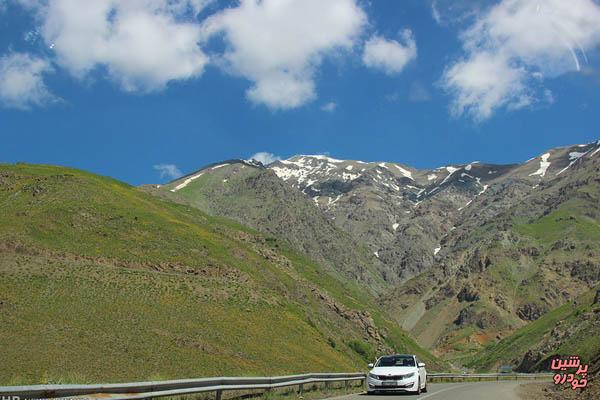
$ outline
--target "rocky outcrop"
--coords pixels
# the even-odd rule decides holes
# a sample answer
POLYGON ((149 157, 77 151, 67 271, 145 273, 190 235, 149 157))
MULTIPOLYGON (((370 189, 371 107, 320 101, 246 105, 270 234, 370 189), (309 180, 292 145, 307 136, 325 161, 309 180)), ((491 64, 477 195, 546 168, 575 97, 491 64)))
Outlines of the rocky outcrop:
POLYGON ((469 284, 468 284, 463 287, 459 293, 458 292, 457 298, 459 302, 473 302, 479 300, 480 296, 479 294, 473 286, 469 284))
POLYGON ((328 308, 343 318, 357 325, 364 334, 365 339, 375 341, 380 348, 388 348, 384 340, 386 336, 386 332, 383 330, 378 328, 375 323, 369 312, 361 310, 352 310, 337 302, 327 294, 314 287, 311 292, 328 308))
POLYGON ((463 326, 473 322, 475 316, 475 312, 473 308, 472 307, 468 307, 461 310, 458 316, 454 321, 454 324, 458 326, 463 326))
POLYGON ((478 311, 471 305, 461 310, 458 316, 453 323, 457 326, 462 327, 469 325, 474 325, 481 329, 485 329, 489 328, 493 326, 497 323, 497 316, 494 314, 486 310, 482 310, 478 311))
POLYGON ((536 320, 541 317, 544 313, 548 311, 547 307, 539 305, 538 303, 527 303, 517 308, 517 316, 523 320, 528 321, 532 321, 536 320))

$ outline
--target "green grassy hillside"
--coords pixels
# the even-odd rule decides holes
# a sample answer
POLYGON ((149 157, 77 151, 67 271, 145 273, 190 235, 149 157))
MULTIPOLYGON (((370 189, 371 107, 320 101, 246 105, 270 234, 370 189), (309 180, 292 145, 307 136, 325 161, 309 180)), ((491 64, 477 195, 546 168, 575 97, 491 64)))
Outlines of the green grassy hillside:
POLYGON ((600 323, 600 303, 594 303, 596 289, 579 296, 576 300, 567 303, 547 313, 535 321, 518 330, 498 343, 488 346, 468 362, 467 366, 486 371, 493 369, 502 364, 511 364, 516 368, 527 372, 541 370, 545 370, 549 359, 554 355, 566 356, 579 355, 584 361, 589 362, 600 355, 600 335, 598 335, 600 323))
POLYGON ((376 310, 372 298, 354 284, 340 281, 313 262, 293 252, 274 237, 267 237, 223 218, 211 217, 193 208, 158 199, 121 182, 72 169, 49 166, 17 164, 0 166, 0 352, 8 362, 0 363, 0 384, 35 383, 63 381, 124 381, 155 378, 177 378, 218 375, 280 374, 310 371, 335 371, 364 369, 365 362, 378 352, 395 351, 417 352, 434 370, 443 366, 376 310))
MULTIPOLYGON (((483 204, 481 215, 491 215, 487 220, 468 219, 465 226, 459 226, 446 243, 448 255, 440 260, 440 268, 433 268, 407 282, 382 298, 391 316, 396 314, 400 323, 425 346, 437 352, 456 365, 471 365, 482 368, 493 367, 498 360, 472 362, 473 358, 485 357, 489 348, 520 329, 540 329, 539 321, 548 311, 550 318, 557 308, 600 284, 600 189, 597 176, 600 167, 600 161, 591 159, 577 168, 534 190, 517 181, 496 190, 515 191, 519 184, 526 189, 522 200, 500 207, 491 199, 483 204)), ((510 358, 517 364, 529 348, 507 345, 503 360, 510 358)), ((596 336, 600 336, 600 325, 593 325, 589 327, 596 336)))
POLYGON ((273 171, 259 167, 253 167, 236 160, 210 167, 191 175, 198 177, 186 184, 186 176, 163 186, 148 185, 143 188, 153 194, 192 206, 212 215, 223 216, 283 240, 298 252, 308 255, 340 280, 348 282, 360 282, 362 287, 378 294, 389 289, 390 284, 383 280, 383 272, 375 270, 373 254, 366 247, 353 240, 348 233, 339 228, 315 205, 314 201, 303 193, 277 177, 273 171))

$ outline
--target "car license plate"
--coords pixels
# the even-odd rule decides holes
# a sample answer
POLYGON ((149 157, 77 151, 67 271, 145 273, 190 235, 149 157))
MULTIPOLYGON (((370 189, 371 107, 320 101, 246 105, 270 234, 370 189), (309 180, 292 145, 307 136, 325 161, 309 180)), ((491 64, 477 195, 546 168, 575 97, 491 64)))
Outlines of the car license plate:
POLYGON ((397 383, 394 381, 384 381, 383 384, 383 386, 396 386, 397 383))

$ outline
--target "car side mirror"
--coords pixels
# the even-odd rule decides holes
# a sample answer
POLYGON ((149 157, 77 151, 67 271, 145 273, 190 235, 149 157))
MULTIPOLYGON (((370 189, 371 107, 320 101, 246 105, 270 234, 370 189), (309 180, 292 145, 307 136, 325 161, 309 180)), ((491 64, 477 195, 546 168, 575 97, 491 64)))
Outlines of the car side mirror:
POLYGON ((422 362, 418 363, 418 366, 419 368, 423 368, 427 365, 424 363, 420 363, 422 362))
POLYGON ((369 370, 370 369, 374 368, 374 364, 373 363, 369 363, 368 366, 369 370))

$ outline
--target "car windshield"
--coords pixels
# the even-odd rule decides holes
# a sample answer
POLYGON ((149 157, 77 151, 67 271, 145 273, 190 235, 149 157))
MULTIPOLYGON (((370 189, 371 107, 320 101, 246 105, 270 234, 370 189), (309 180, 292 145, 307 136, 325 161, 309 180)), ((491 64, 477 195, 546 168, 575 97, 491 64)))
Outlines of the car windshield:
POLYGON ((415 367, 415 361, 413 356, 407 355, 397 355, 393 356, 387 356, 380 358, 377 362, 376 367, 392 367, 396 366, 411 367, 415 367))

